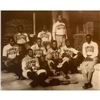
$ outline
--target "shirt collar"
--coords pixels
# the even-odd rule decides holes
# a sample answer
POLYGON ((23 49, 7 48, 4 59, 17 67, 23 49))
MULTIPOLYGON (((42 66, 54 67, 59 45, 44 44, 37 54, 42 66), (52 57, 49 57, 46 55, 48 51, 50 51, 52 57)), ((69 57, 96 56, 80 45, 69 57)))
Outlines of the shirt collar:
POLYGON ((93 43, 93 41, 89 42, 91 43, 86 42, 88 45, 93 43))

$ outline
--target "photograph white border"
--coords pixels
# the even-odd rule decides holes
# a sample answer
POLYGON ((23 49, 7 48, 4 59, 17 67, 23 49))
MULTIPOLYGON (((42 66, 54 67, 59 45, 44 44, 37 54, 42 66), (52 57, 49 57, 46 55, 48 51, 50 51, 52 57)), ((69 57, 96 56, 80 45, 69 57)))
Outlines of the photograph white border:
MULTIPOLYGON (((82 0, 84 1, 80 0, 58 0, 60 1, 56 0, 26 0, 28 1, 24 0, 1 0, 0 3, 0 9, 1 11, 6 10, 20 10, 24 11, 29 10, 69 10, 67 11, 76 10, 81 10, 81 11, 85 10, 87 11, 89 10, 98 11, 96 10, 100 11, 100 5, 99 0, 82 0)), ((25 100, 35 99, 38 100, 67 100, 65 99, 73 100, 77 99, 78 100, 94 100, 98 99, 98 100, 100 99, 100 95, 99 93, 100 91, 2 91, 4 90, 0 91, 0 99, 3 100, 22 100, 20 99, 25 100)), ((1 40, 1 36, 0 34, 0 38, 1 40)), ((0 77, 1 79, 1 74, 0 77)))

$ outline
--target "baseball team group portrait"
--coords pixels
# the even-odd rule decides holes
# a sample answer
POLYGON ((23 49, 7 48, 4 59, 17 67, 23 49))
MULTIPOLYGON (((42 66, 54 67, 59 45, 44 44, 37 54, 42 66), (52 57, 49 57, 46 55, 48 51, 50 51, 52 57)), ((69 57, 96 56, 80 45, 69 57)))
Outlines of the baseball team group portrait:
POLYGON ((100 11, 1 11, 1 89, 4 90, 100 90, 100 11))

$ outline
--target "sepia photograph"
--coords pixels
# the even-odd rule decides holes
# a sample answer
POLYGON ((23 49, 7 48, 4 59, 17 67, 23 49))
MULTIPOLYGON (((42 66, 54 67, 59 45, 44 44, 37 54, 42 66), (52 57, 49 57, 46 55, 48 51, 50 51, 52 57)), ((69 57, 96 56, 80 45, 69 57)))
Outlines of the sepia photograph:
POLYGON ((74 11, 58 10, 54 10, 32 11, 20 11, 2 10, 1 12, 0 10, 1 18, 1 90, 100 90, 100 11, 80 11, 78 10, 74 11))

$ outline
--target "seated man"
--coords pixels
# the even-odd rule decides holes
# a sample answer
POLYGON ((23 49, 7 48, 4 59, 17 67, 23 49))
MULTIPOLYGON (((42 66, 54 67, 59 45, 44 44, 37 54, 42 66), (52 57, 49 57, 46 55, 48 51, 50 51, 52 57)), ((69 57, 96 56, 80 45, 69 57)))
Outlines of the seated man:
POLYGON ((27 55, 23 58, 22 63, 22 68, 23 72, 22 73, 24 77, 32 80, 32 83, 29 85, 34 86, 32 87, 39 85, 37 84, 44 85, 45 82, 44 82, 47 77, 47 73, 45 69, 40 69, 40 67, 39 63, 38 58, 36 58, 33 54, 33 53, 32 49, 28 49, 27 55))
POLYGON ((10 43, 5 46, 4 45, 3 52, 3 61, 5 68, 8 72, 13 72, 20 77, 21 70, 21 66, 19 64, 18 60, 19 52, 19 48, 15 43, 13 38, 10 38, 9 41, 10 43))
POLYGON ((83 45, 83 49, 82 47, 83 51, 83 54, 84 58, 85 58, 83 62, 80 66, 80 68, 82 71, 84 77, 86 81, 83 87, 85 89, 91 88, 92 86, 91 81, 94 70, 94 66, 97 62, 98 58, 98 47, 97 43, 92 41, 92 39, 91 35, 87 34, 89 35, 86 35, 86 41, 83 45))
POLYGON ((43 47, 41 41, 42 43, 41 38, 37 38, 37 43, 31 46, 31 48, 36 56, 36 57, 40 57, 42 55, 46 55, 46 49, 43 47))
POLYGON ((48 56, 52 58, 47 60, 52 60, 51 63, 52 64, 48 64, 56 71, 58 71, 58 70, 57 66, 59 62, 60 57, 59 59, 60 49, 58 49, 57 45, 57 41, 55 40, 54 39, 51 43, 51 48, 48 49, 47 54, 47 58, 48 56))
POLYGON ((51 41, 51 33, 47 30, 47 26, 45 25, 43 25, 43 27, 42 31, 38 33, 38 38, 41 38, 43 46, 44 46, 46 49, 48 45, 51 41))
POLYGON ((29 43, 28 45, 29 39, 28 34, 24 32, 24 27, 22 25, 18 25, 20 26, 17 26, 17 30, 18 32, 14 35, 14 39, 16 43, 17 44, 18 44, 21 50, 21 52, 22 50, 24 55, 26 49, 29 48, 29 43))
POLYGON ((69 39, 65 40, 65 46, 61 47, 61 54, 60 54, 62 58, 66 57, 67 59, 67 64, 68 62, 67 66, 66 66, 65 66, 64 70, 66 70, 66 67, 70 68, 69 69, 69 72, 70 70, 72 74, 73 73, 77 72, 77 68, 81 63, 83 59, 83 57, 81 53, 77 50, 71 47, 69 40, 67 40, 69 39))

